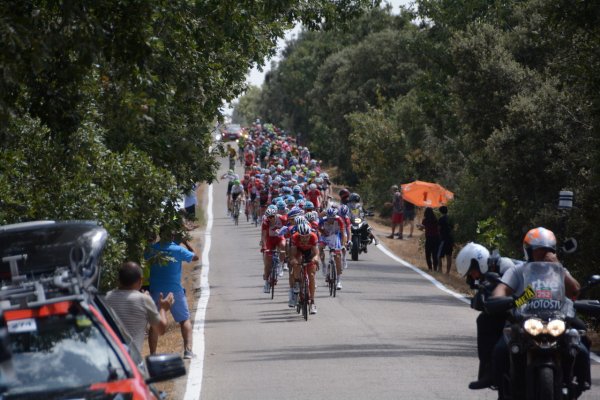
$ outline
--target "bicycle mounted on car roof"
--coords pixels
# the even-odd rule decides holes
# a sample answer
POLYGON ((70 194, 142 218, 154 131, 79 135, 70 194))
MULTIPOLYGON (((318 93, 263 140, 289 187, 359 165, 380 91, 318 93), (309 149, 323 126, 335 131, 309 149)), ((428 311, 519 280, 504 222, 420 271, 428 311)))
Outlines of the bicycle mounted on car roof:
POLYGON ((147 357, 148 374, 133 345, 126 349, 128 334, 120 330, 120 322, 96 295, 100 272, 99 262, 108 234, 98 223, 87 221, 71 221, 65 222, 37 221, 0 227, 0 399, 29 395, 52 398, 56 396, 77 397, 96 396, 117 391, 140 398, 158 398, 158 393, 146 384, 174 378, 186 374, 182 359, 168 355, 147 357), (81 349, 91 346, 95 351, 82 353, 81 349))

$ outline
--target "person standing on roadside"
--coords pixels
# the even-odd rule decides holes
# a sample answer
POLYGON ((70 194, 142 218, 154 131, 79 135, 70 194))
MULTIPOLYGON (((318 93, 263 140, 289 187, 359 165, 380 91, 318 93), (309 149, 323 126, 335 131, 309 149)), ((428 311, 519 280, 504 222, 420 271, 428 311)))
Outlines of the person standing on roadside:
POLYGON ((174 302, 173 293, 168 293, 165 297, 164 293, 159 293, 158 309, 151 297, 147 292, 141 292, 142 282, 142 269, 138 263, 130 261, 122 264, 118 272, 119 288, 106 293, 105 302, 112 308, 121 321, 132 338, 132 343, 142 355, 143 344, 147 323, 151 326, 158 335, 162 335, 166 331, 167 321, 166 312, 170 310, 174 302))
MULTIPOLYGON (((188 243, 183 240, 180 246, 173 241, 174 236, 172 230, 168 227, 162 227, 159 234, 161 240, 151 245, 145 257, 147 259, 168 257, 166 264, 155 261, 151 264, 150 281, 150 294, 154 300, 155 304, 159 304, 161 293, 172 292, 175 300, 174 306, 170 310, 175 321, 179 323, 183 340, 184 354, 184 359, 192 359, 194 355, 191 349, 192 339, 192 326, 190 320, 190 315, 185 290, 181 284, 182 272, 182 262, 197 261, 199 258, 188 243)), ((158 332, 151 327, 148 338, 151 355, 156 352, 158 341, 158 332)))
POLYGON ((408 237, 410 238, 413 236, 414 228, 415 225, 414 222, 416 215, 415 205, 406 200, 403 200, 404 206, 404 226, 409 225, 410 229, 408 237))
POLYGON ((403 211, 404 206, 402 197, 400 189, 396 184, 391 187, 392 195, 392 231, 388 238, 394 238, 396 227, 398 227, 398 239, 403 239, 403 220, 404 216, 403 211))
POLYGON ((437 252, 440 240, 438 221, 431 207, 426 207, 424 214, 424 218, 421 225, 418 226, 418 228, 425 231, 425 252, 426 262, 429 270, 438 271, 438 263, 437 252))
POLYGON ((448 209, 445 205, 439 208, 440 213, 442 214, 438 221, 440 233, 440 243, 437 255, 440 269, 443 273, 443 259, 446 258, 446 274, 450 273, 452 261, 452 257, 454 242, 452 231, 453 231, 453 225, 448 216, 448 209))

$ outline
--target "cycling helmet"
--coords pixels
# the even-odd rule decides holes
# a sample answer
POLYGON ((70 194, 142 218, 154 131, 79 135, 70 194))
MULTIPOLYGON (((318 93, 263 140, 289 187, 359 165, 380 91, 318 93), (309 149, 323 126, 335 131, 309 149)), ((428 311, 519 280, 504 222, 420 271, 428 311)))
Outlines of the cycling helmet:
POLYGON ((307 222, 303 222, 305 223, 298 224, 298 233, 301 235, 307 235, 311 233, 311 228, 310 226, 307 222))
POLYGON ((282 193, 285 194, 290 194, 290 196, 293 192, 292 189, 286 186, 282 188, 282 193))
POLYGON ((287 214, 288 218, 295 218, 295 217, 303 214, 303 212, 300 208, 296 207, 293 207, 287 214))
POLYGON ((270 206, 265 210, 265 215, 266 217, 275 216, 277 213, 277 209, 270 206))
POLYGON ((290 169, 291 172, 294 173, 296 172, 296 168, 295 166, 291 166, 290 169))
POLYGON ((347 216, 349 212, 349 207, 343 204, 339 207, 339 215, 342 216, 347 216))
POLYGON ((284 201, 280 200, 281 201, 278 201, 276 205, 278 210, 281 211, 285 210, 286 209, 286 205, 284 201))
POLYGON ((317 221, 319 219, 318 214, 318 213, 314 211, 309 211, 311 212, 307 212, 305 215, 306 220, 309 222, 317 221))
POLYGON ((553 232, 547 229, 542 227, 538 227, 530 230, 526 234, 523 240, 523 247, 525 254, 526 260, 530 261, 533 257, 532 253, 534 249, 544 248, 556 253, 556 238, 553 232))
POLYGON ((305 205, 305 203, 306 203, 304 199, 298 199, 295 204, 297 206, 302 209, 304 209, 305 205))
POLYGON ((240 180, 239 179, 235 179, 233 182, 234 185, 238 185, 240 184, 240 180))
POLYGON ((350 195, 350 194, 349 190, 344 188, 345 189, 341 189, 338 194, 339 194, 340 199, 343 200, 349 197, 350 195))
POLYGON ((233 175, 234 174, 234 170, 233 169, 229 169, 228 172, 229 175, 233 175))
POLYGON ((330 207, 327 210, 327 216, 330 217, 334 217, 338 214, 338 210, 336 208, 330 207))
POLYGON ((311 190, 315 190, 317 189, 317 185, 315 183, 311 183, 309 186, 310 191, 311 190))
POLYGON ((295 185, 293 188, 293 193, 298 194, 300 193, 302 189, 301 188, 299 185, 295 185))
POLYGON ((310 211, 308 210, 314 210, 314 204, 310 201, 306 200, 304 206, 304 210, 310 211))
POLYGON ((360 195, 359 195, 356 193, 352 193, 351 195, 350 193, 349 199, 348 197, 349 202, 353 202, 358 203, 361 201, 360 195))
POLYGON ((490 256, 488 249, 477 243, 470 242, 460 250, 456 258, 456 263, 457 271, 461 276, 465 276, 471 268, 478 268, 481 274, 488 272, 488 260, 490 256))
POLYGON ((294 206, 296 201, 294 197, 292 196, 287 196, 285 201, 287 206, 288 205, 294 206))
POLYGON ((315 178, 315 183, 318 184, 322 184, 323 182, 323 178, 319 177, 315 178))
POLYGON ((308 222, 304 216, 300 215, 294 218, 294 221, 295 225, 300 225, 308 222))

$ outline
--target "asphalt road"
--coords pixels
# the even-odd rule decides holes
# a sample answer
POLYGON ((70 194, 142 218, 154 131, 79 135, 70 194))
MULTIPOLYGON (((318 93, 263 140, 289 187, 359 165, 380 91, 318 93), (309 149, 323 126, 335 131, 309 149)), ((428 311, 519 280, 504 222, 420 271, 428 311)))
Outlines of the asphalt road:
MULTIPOLYGON (((262 261, 258 249, 259 229, 243 220, 238 227, 225 214, 226 181, 214 185, 214 220, 210 258, 210 298, 206 314, 205 333, 205 355, 201 399, 314 399, 495 399, 497 393, 489 390, 471 391, 466 387, 476 376, 477 366, 475 320, 477 313, 462 302, 437 288, 417 273, 393 260, 373 245, 357 262, 350 262, 342 277, 343 287, 336 298, 330 298, 320 271, 316 299, 318 315, 310 315, 307 323, 287 305, 287 279, 282 279, 277 287, 274 300, 262 292, 262 261)), ((600 399, 600 368, 595 364, 593 371, 595 389, 581 399, 600 399)))

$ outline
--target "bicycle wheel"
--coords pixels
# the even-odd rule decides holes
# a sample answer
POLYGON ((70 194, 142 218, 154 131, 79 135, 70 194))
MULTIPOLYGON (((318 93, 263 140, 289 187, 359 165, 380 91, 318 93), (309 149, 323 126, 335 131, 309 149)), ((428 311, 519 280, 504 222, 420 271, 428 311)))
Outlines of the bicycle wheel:
POLYGON ((271 299, 274 299, 274 290, 275 286, 277 283, 278 263, 279 265, 278 256, 277 258, 274 254, 272 265, 270 277, 271 283, 271 299))
POLYGON ((308 276, 306 273, 304 279, 304 284, 302 289, 303 297, 304 297, 303 306, 302 313, 303 311, 303 316, 306 322, 308 320, 308 316, 309 296, 309 283, 308 276))
POLYGON ((329 267, 329 282, 330 296, 336 297, 334 296, 336 296, 337 286, 336 287, 337 279, 337 270, 334 262, 330 262, 329 267))

